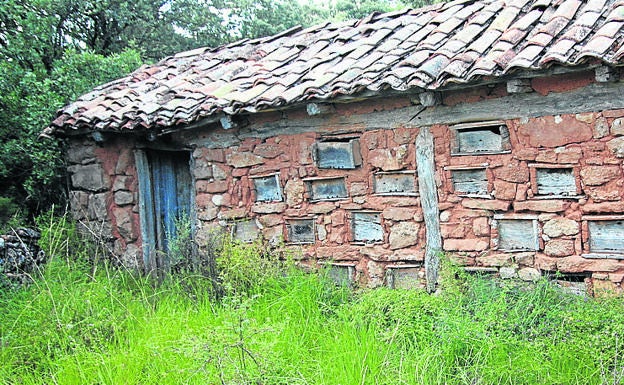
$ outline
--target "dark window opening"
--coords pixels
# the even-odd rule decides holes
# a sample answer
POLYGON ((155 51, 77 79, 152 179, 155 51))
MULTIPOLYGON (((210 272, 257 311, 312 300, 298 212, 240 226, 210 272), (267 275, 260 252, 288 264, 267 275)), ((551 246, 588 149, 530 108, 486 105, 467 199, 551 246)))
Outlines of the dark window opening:
POLYGON ((313 219, 302 219, 300 220, 288 220, 286 225, 287 229, 287 241, 291 243, 306 244, 311 244, 315 242, 315 228, 313 219))
POLYGON ((282 193, 279 181, 279 175, 274 175, 263 177, 255 177, 251 180, 253 180, 256 197, 256 201, 258 202, 283 201, 282 193))
POLYGON ((417 195, 417 184, 415 174, 415 172, 392 172, 376 173, 373 177, 373 186, 375 194, 384 195, 417 195))
POLYGON ((451 151, 452 155, 465 155, 506 152, 511 149, 508 129, 504 122, 485 122, 481 123, 462 124, 450 127, 454 138, 451 151))
POLYGON ((362 165, 362 161, 359 143, 359 139, 348 139, 346 140, 341 140, 323 141, 315 143, 313 150, 313 156, 319 168, 328 169, 354 169, 362 165))
POLYGON ((311 200, 315 201, 318 200, 334 200, 348 198, 346 183, 344 178, 331 178, 329 179, 323 179, 307 180, 308 192, 311 200))

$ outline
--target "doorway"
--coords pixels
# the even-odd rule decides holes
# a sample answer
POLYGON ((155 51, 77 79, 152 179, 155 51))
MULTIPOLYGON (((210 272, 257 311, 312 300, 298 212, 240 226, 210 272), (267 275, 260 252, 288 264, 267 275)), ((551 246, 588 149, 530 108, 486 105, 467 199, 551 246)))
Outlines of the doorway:
POLYGON ((186 151, 171 151, 146 149, 135 152, 139 184, 139 196, 144 265, 146 272, 159 274, 168 270, 173 252, 178 250, 174 250, 175 240, 183 230, 192 236, 192 188, 193 184, 190 172, 190 153, 186 151))

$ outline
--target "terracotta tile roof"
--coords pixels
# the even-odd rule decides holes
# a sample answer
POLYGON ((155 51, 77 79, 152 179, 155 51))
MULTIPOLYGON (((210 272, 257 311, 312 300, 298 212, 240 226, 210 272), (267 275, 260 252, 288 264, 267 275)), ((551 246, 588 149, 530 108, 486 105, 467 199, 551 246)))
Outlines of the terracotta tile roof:
POLYGON ((60 111, 44 134, 68 134, 75 130, 128 131, 159 130, 190 123, 212 115, 254 112, 317 100, 327 100, 341 96, 392 89, 399 91, 414 89, 437 90, 448 84, 478 82, 481 77, 498 77, 520 70, 542 70, 554 64, 572 66, 595 62, 616 66, 624 64, 624 0, 458 0, 421 9, 371 15, 364 19, 340 23, 329 23, 301 30, 296 28, 271 37, 242 41, 214 49, 203 48, 177 54, 152 65, 142 67, 129 76, 98 87, 60 111))

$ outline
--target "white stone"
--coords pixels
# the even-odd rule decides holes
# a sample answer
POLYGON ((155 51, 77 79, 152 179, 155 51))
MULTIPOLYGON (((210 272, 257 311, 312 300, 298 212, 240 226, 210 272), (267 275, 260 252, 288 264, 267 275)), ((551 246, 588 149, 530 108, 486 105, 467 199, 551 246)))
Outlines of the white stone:
POLYGON ((529 267, 528 267, 518 270, 518 275, 521 280, 526 281, 533 281, 533 282, 537 281, 541 278, 541 274, 537 269, 529 267))
POLYGON ((499 274, 502 279, 508 279, 517 278, 518 274, 516 268, 512 267, 501 267, 499 270, 499 274))
POLYGON ((224 199, 223 195, 213 195, 211 199, 213 204, 216 206, 222 206, 223 204, 224 199))

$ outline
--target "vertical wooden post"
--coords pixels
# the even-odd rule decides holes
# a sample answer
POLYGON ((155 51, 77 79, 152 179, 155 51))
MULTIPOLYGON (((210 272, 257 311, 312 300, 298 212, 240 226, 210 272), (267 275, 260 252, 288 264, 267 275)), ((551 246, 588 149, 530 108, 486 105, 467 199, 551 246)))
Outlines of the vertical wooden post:
POLYGON ((141 235, 143 259, 144 268, 145 272, 149 274, 153 273, 154 264, 153 257, 156 246, 156 241, 154 238, 154 230, 155 226, 154 219, 154 205, 152 189, 152 183, 150 175, 148 160, 145 151, 139 150, 134 151, 137 172, 139 192, 138 196, 139 202, 139 212, 141 231, 141 235))
POLYGON ((421 207, 423 211, 426 234, 425 266, 427 291, 431 293, 435 291, 438 278, 439 268, 439 254, 442 249, 442 244, 439 217, 439 212, 437 188, 435 178, 434 143, 433 137, 428 128, 422 127, 416 140, 416 155, 418 179, 421 207))

